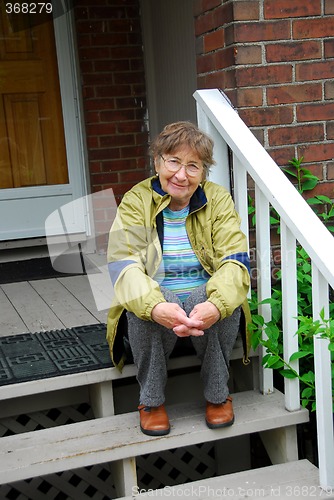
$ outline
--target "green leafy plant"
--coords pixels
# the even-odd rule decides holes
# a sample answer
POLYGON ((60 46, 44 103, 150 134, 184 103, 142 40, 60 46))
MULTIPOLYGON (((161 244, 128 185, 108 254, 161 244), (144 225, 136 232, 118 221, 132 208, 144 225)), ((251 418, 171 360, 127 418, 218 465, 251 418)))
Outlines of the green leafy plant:
POLYGON ((301 159, 295 158, 289 161, 289 166, 282 169, 290 176, 291 176, 297 180, 297 189, 302 195, 305 191, 309 191, 313 189, 317 185, 319 181, 318 177, 312 174, 310 170, 302 166, 302 164, 304 157, 299 158, 301 159))
MULTIPOLYGON (((292 354, 287 362, 284 358, 283 353, 282 334, 281 330, 274 319, 266 323, 261 315, 254 315, 251 327, 253 332, 252 337, 252 346, 254 350, 261 344, 265 349, 265 354, 262 359, 262 363, 265 368, 270 368, 276 370, 282 377, 291 379, 298 378, 301 384, 301 402, 302 406, 308 408, 312 411, 316 410, 315 393, 314 352, 314 336, 318 336, 321 339, 327 339, 332 361, 334 361, 334 320, 326 319, 322 310, 319 320, 313 320, 313 318, 308 316, 298 316, 299 323, 299 327, 296 333, 299 343, 299 350, 292 354), (299 360, 301 369, 298 372, 293 366, 293 361, 299 360), (263 331, 265 334, 265 339, 263 336, 263 331)), ((268 299, 262 303, 269 303, 275 309, 277 305, 276 300, 268 299)), ((332 363, 332 378, 334 378, 334 366, 332 363)), ((334 410, 334 397, 333 399, 333 412, 334 410)))
MULTIPOLYGON (((257 312, 259 304, 257 300, 256 293, 252 293, 250 304, 252 313, 252 346, 255 350, 261 344, 266 351, 262 359, 263 367, 274 369, 284 378, 299 378, 301 385, 301 404, 312 411, 316 410, 315 399, 314 347, 314 335, 329 341, 329 348, 331 352, 333 386, 334 388, 334 320, 326 319, 323 310, 318 321, 312 318, 312 291, 311 262, 307 253, 301 246, 297 246, 296 252, 297 270, 298 318, 299 326, 297 332, 299 348, 297 352, 293 353, 289 360, 284 360, 283 351, 281 272, 276 273, 274 287, 273 285, 271 297, 261 302, 261 304, 269 304, 271 309, 271 320, 267 322, 257 312), (299 373, 294 369, 295 360, 299 360, 299 373)), ((289 166, 283 170, 297 181, 297 189, 302 194, 313 189, 317 186, 319 179, 306 168, 302 166, 303 159, 295 158, 289 162, 289 166)), ((330 224, 334 218, 334 204, 328 197, 321 195, 306 199, 330 231, 334 232, 334 226, 330 224)), ((249 197, 249 213, 253 222, 255 222, 255 214, 254 201, 249 197)), ((334 317, 334 304, 330 302, 330 317, 334 317)), ((277 224, 277 217, 271 217, 271 224, 277 224)))

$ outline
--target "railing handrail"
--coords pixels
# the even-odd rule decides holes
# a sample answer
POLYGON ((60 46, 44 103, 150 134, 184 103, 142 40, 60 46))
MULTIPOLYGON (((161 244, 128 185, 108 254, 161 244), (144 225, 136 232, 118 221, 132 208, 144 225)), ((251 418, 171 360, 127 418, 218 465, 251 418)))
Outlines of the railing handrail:
MULTIPOLYGON (((235 176, 235 196, 236 206, 244 220, 243 227, 248 230, 247 172, 255 182, 257 265, 257 290, 259 303, 259 312, 267 322, 271 317, 270 305, 261 302, 271 296, 270 227, 270 205, 275 208, 280 218, 281 226, 282 288, 282 320, 284 360, 289 361, 292 353, 298 350, 298 340, 296 335, 298 302, 297 288, 296 245, 298 241, 309 255, 312 263, 312 309, 314 319, 319 319, 319 313, 323 308, 325 317, 329 318, 329 305, 328 284, 334 289, 334 238, 319 218, 254 136, 233 108, 225 95, 217 89, 195 91, 194 96, 197 102, 199 125, 207 132, 212 134, 214 139, 219 145, 215 151, 220 169, 224 171, 223 175, 218 171, 213 180, 223 184, 228 178, 228 146, 231 150, 233 158, 233 172, 235 176)), ((328 340, 319 341, 319 336, 314 337, 314 358, 316 391, 319 474, 320 485, 324 488, 334 488, 334 445, 332 403, 332 381, 330 353, 328 349, 328 340)), ((285 405, 290 412, 300 407, 299 379, 285 380, 285 405)), ((272 370, 261 369, 260 374, 260 386, 265 395, 273 390, 272 370)), ((294 360, 294 368, 298 373, 298 360, 294 360)), ((266 351, 259 350, 260 356, 266 351)))
POLYGON ((248 172, 295 237, 299 241, 333 289, 334 287, 334 238, 318 217, 255 137, 218 89, 196 90, 194 97, 234 153, 246 167, 248 172))

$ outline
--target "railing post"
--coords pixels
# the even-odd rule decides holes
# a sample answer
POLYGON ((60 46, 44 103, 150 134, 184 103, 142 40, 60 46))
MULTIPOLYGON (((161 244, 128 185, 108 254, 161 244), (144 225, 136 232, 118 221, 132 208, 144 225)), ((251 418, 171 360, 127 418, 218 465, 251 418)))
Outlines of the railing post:
MULTIPOLYGON (((258 300, 260 302, 271 297, 271 260, 270 227, 269 202, 256 184, 255 189, 256 221, 256 238, 257 270, 257 282, 258 300)), ((273 374, 271 369, 265 369, 261 367, 260 372, 260 388, 265 395, 273 392, 273 374)), ((259 314, 263 316, 265 322, 271 321, 271 308, 269 304, 259 304, 259 314)), ((262 360, 264 348, 260 353, 260 358, 262 360)))
MULTIPOLYGON (((319 476, 320 486, 325 489, 334 488, 334 451, 333 418, 332 383, 330 351, 328 349, 328 340, 316 336, 314 339, 314 358, 315 370, 316 392, 316 411, 318 446, 319 470, 319 476)), ((312 261, 312 285, 313 315, 314 319, 318 321, 320 311, 324 308, 325 318, 329 318, 328 295, 328 283, 312 261)))
POLYGON ((249 241, 248 206, 247 174, 247 172, 244 166, 237 156, 233 153, 233 193, 236 209, 239 214, 241 218, 241 228, 244 233, 247 237, 247 241, 249 241))
POLYGON ((231 192, 230 177, 230 170, 228 148, 226 143, 213 124, 201 108, 197 103, 197 119, 199 128, 210 136, 214 142, 214 157, 216 164, 212 169, 208 177, 209 180, 225 187, 229 191, 231 192))
MULTIPOLYGON (((294 352, 298 351, 298 338, 296 334, 298 327, 298 322, 297 318, 298 312, 297 281, 296 248, 296 240, 291 232, 281 219, 281 261, 282 283, 282 311, 283 333, 284 359, 289 362, 290 357, 294 352)), ((284 378, 285 390, 285 400, 286 408, 290 411, 298 410, 300 407, 300 385, 298 379, 288 379, 284 378)), ((298 373, 299 367, 298 359, 289 363, 294 370, 298 373)))

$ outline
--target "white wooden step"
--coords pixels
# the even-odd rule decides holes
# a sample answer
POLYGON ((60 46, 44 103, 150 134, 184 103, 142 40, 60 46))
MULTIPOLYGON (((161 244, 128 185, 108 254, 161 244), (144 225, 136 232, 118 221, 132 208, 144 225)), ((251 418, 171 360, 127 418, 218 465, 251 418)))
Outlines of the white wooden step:
MULTIPOLYGON (((250 498, 273 499, 294 499, 298 498, 313 499, 334 499, 334 490, 323 491, 319 485, 319 470, 307 460, 301 460, 293 462, 240 472, 165 488, 157 490, 150 490, 142 493, 139 488, 133 488, 133 495, 137 495, 135 499, 160 498, 186 498, 202 500, 221 500, 225 498, 241 499, 250 498)), ((128 496, 118 500, 131 500, 135 496, 128 496)))
POLYGON ((303 409, 293 412, 285 411, 283 395, 279 391, 265 397, 256 391, 248 391, 234 394, 235 422, 233 426, 221 429, 209 430, 204 421, 204 404, 190 404, 167 407, 171 422, 171 431, 169 435, 153 437, 147 436, 140 431, 138 411, 117 415, 11 436, 0 438, 0 484, 86 466, 130 458, 149 453, 237 436, 289 426, 308 421, 308 412, 303 409))

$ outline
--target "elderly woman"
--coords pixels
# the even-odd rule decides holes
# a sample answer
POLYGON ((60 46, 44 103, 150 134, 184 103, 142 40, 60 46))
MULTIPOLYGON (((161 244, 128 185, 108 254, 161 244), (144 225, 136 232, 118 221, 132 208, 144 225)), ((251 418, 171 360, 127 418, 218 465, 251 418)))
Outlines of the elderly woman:
POLYGON ((124 352, 122 336, 126 332, 138 373, 137 378, 140 388, 139 414, 141 431, 149 435, 166 435, 170 430, 169 419, 164 405, 167 376, 167 363, 178 338, 189 337, 201 362, 201 374, 206 402, 205 421, 211 429, 232 425, 234 421, 232 402, 228 388, 230 356, 244 316, 241 305, 246 305, 250 280, 246 238, 240 229, 240 220, 228 191, 221 186, 206 180, 208 169, 213 163, 213 141, 190 122, 178 122, 166 126, 150 147, 157 175, 139 183, 126 193, 118 209, 116 218, 110 232, 108 252, 108 263, 115 294, 108 318, 107 337, 114 363, 121 368, 124 363, 124 352))

